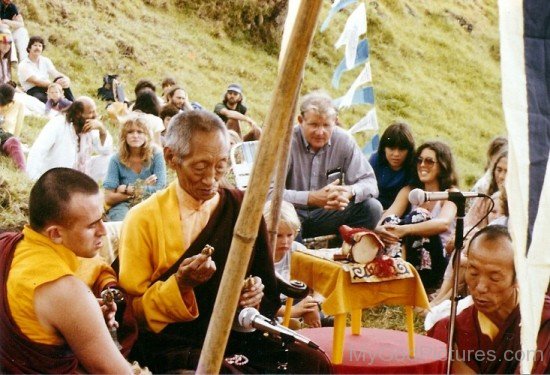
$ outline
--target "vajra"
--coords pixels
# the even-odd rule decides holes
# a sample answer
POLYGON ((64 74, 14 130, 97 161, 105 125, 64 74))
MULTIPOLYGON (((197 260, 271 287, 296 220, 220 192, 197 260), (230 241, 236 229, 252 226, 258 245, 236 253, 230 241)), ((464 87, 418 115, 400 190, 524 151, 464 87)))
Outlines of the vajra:
MULTIPOLYGON (((117 303, 123 301, 124 297, 123 293, 119 290, 115 288, 108 287, 108 288, 102 291, 100 296, 105 304, 113 302, 117 303)), ((109 332, 115 344, 119 350, 123 348, 122 347, 119 342, 117 336, 117 328, 113 326, 109 328, 109 332)))

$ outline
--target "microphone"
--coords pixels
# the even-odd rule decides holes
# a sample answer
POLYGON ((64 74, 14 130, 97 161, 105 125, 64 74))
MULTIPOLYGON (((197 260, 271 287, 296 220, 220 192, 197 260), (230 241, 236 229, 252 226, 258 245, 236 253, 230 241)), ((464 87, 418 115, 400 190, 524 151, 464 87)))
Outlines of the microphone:
POLYGON ((252 307, 248 307, 243 309, 242 309, 238 316, 238 322, 241 327, 247 330, 252 330, 257 329, 261 331, 273 334, 280 337, 289 337, 296 341, 297 341, 316 349, 320 347, 308 338, 288 328, 270 320, 259 313, 259 311, 252 307))
POLYGON ((454 192, 427 192, 417 188, 412 190, 409 194, 409 202, 413 205, 417 206, 422 204, 428 201, 434 201, 447 200, 455 202, 469 198, 486 197, 486 195, 474 192, 462 192, 458 191, 454 192))

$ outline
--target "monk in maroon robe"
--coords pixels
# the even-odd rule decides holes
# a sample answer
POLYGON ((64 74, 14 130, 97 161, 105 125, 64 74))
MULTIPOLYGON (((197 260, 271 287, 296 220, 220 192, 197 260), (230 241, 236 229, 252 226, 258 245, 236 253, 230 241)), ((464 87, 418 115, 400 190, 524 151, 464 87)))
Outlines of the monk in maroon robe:
MULTIPOLYGON (((522 356, 531 356, 534 360, 532 374, 550 374, 550 297, 546 296, 543 308, 541 324, 538 335, 536 352, 530 354, 521 350, 520 333, 521 320, 513 259, 513 249, 511 239, 505 227, 499 226, 488 226, 476 234, 471 241, 468 251, 468 263, 465 280, 475 303, 457 316, 455 330, 453 373, 495 373, 500 374, 519 373, 522 356)), ((427 334, 444 342, 448 340, 449 318, 439 321, 427 334)))

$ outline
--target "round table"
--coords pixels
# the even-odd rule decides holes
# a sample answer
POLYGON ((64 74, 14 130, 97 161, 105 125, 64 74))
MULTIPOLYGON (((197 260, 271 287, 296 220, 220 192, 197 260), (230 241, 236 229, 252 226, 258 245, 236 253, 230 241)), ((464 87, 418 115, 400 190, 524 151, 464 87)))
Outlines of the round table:
MULTIPOLYGON (((423 335, 415 334, 416 349, 414 358, 409 358, 409 353, 407 341, 407 333, 393 330, 370 328, 361 328, 361 335, 351 335, 351 329, 347 327, 345 335, 343 360, 341 364, 333 364, 335 373, 391 373, 430 374, 445 373, 446 361, 446 344, 442 342, 423 335)), ((332 328, 317 328, 303 329, 298 332, 307 337, 320 346, 327 355, 331 358, 333 345, 332 340, 332 328)))

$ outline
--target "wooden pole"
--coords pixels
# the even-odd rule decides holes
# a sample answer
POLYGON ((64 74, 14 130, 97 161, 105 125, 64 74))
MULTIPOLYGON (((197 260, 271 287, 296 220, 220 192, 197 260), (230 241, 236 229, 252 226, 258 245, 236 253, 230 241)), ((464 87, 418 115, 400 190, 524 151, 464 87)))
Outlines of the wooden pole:
POLYGON ((290 147, 292 140, 293 128, 295 116, 301 83, 300 83, 293 105, 292 114, 285 133, 278 158, 275 182, 272 195, 271 210, 271 224, 268 229, 270 236, 269 242, 273 251, 273 255, 275 258, 275 253, 278 229, 280 218, 280 212, 283 200, 283 196, 286 180, 287 169, 290 152, 290 147))
POLYGON ((298 92, 300 81, 312 40, 322 4, 322 0, 311 0, 301 2, 298 14, 283 61, 283 67, 279 72, 271 104, 265 122, 267 126, 262 135, 255 164, 253 168, 249 185, 237 221, 225 269, 223 275, 197 369, 197 374, 211 374, 219 372, 238 303, 246 270, 257 235, 262 212, 280 145, 277 141, 283 138, 290 120, 293 104, 298 92))

